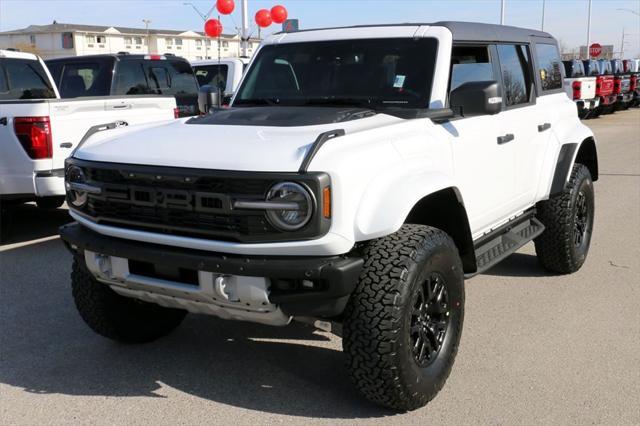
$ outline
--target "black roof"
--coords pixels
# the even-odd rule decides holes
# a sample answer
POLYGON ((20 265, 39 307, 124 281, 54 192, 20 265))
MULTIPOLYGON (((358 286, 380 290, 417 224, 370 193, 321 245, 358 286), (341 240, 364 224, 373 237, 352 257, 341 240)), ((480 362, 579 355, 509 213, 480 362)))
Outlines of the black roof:
POLYGON ((531 37, 544 38, 549 39, 550 42, 555 42, 553 36, 548 33, 532 29, 502 25, 457 21, 441 21, 433 23, 413 23, 391 24, 369 25, 362 25, 339 27, 301 30, 292 32, 316 31, 333 29, 352 28, 384 27, 399 26, 438 26, 448 28, 452 33, 454 41, 481 41, 496 42, 500 41, 517 42, 530 42, 531 37))
MULTIPOLYGON (((53 58, 45 60, 46 63, 59 61, 70 62, 80 62, 93 59, 109 58, 113 58, 117 60, 126 60, 145 59, 145 57, 150 55, 142 54, 131 54, 124 52, 126 53, 112 53, 104 54, 84 55, 53 58)), ((168 60, 188 61, 184 57, 168 54, 149 54, 152 56, 164 56, 168 60)))

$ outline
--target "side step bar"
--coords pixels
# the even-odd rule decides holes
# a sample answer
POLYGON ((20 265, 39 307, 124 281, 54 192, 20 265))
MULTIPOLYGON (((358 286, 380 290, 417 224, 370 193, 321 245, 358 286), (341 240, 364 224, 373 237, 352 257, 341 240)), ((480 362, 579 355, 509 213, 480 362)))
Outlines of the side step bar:
POLYGON ((464 275, 468 278, 486 271, 507 257, 538 236, 544 231, 545 227, 539 220, 535 218, 535 210, 530 210, 522 215, 512 220, 477 240, 474 245, 478 270, 474 273, 464 275))

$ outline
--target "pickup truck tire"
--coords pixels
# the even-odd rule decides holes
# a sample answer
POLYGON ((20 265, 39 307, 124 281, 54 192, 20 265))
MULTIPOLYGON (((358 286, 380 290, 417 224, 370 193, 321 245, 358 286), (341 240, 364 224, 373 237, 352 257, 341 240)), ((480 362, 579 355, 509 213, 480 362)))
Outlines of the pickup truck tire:
POLYGON ((539 260, 543 267, 552 272, 563 274, 573 273, 580 269, 586 259, 589 250, 594 220, 594 192, 591 174, 585 165, 575 163, 568 184, 565 191, 537 204, 537 217, 545 225, 545 231, 534 240, 536 252, 539 260))
POLYGON ((60 196, 58 197, 42 197, 36 199, 36 204, 39 208, 46 209, 56 209, 60 207, 64 204, 65 200, 65 196, 60 196))
POLYGON ((124 343, 144 343, 153 341, 170 333, 180 324, 186 315, 186 311, 167 308, 121 296, 114 291, 107 285, 97 281, 88 270, 82 260, 74 259, 71 277, 72 281, 72 292, 75 303, 81 317, 92 330, 98 334, 113 340, 124 343))
POLYGON ((464 278, 461 260, 453 240, 444 232, 435 228, 419 225, 404 225, 397 233, 370 242, 365 249, 365 263, 357 286, 346 308, 343 326, 343 347, 350 376, 356 387, 371 401, 392 409, 404 411, 417 409, 427 404, 442 388, 450 373, 458 348, 464 316, 464 278))

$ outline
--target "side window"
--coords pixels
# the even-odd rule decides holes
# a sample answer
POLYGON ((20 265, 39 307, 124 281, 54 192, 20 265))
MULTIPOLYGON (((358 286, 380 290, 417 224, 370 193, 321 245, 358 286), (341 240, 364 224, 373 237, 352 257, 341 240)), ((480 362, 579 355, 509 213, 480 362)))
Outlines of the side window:
POLYGON ((59 84, 60 93, 63 98, 69 98, 87 96, 106 96, 110 94, 110 81, 109 76, 111 68, 111 64, 100 63, 96 62, 89 62, 75 63, 74 62, 65 64, 59 84))
POLYGON ((527 47, 523 45, 497 45, 497 49, 500 62, 500 67, 502 75, 503 91, 507 107, 517 105, 528 103, 531 98, 532 90, 532 80, 530 74, 530 60, 527 47))
POLYGON ((117 65, 115 83, 114 95, 133 95, 150 94, 154 93, 149 89, 149 87, 141 61, 136 60, 122 60, 117 65))
POLYGON ((6 76, 10 89, 7 94, 2 96, 0 99, 45 99, 56 98, 51 84, 43 68, 38 61, 21 59, 6 59, 5 64, 6 76))
POLYGON ((4 67, 0 64, 0 94, 4 94, 8 92, 8 86, 5 73, 4 67))
POLYGON ((199 86, 208 85, 225 90, 228 73, 228 66, 224 64, 219 65, 213 65, 199 66, 195 68, 195 73, 199 86))
POLYGON ((559 52, 556 45, 548 44, 536 44, 536 56, 541 83, 543 92, 544 91, 559 89, 563 87, 561 68, 561 61, 559 52))
POLYGON ((490 61, 488 46, 454 46, 452 50, 452 62, 450 86, 450 90, 454 90, 461 85, 467 82, 474 81, 486 81, 497 80, 493 70, 493 66, 490 61))

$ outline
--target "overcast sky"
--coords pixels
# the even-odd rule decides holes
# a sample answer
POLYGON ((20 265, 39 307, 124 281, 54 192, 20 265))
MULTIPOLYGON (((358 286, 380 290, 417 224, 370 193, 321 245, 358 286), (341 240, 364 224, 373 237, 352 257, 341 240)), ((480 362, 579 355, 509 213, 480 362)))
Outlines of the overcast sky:
MULTIPOLYGON (((381 23, 430 22, 441 20, 456 20, 498 23, 500 16, 500 0, 259 0, 248 0, 251 16, 260 8, 268 8, 280 2, 289 9, 290 17, 300 18, 301 28, 310 28, 343 25, 381 23)), ((153 28, 166 29, 202 30, 202 22, 199 16, 181 0, 0 0, 0 31, 22 28, 32 24, 48 24, 55 20, 66 23, 143 27, 142 19, 151 19, 153 28)), ((616 9, 625 8, 640 12, 640 0, 593 0, 591 40, 603 44, 614 44, 616 52, 620 50, 623 27, 626 31, 625 52, 626 57, 640 56, 640 17, 630 12, 616 9)), ((551 33, 570 49, 586 43, 588 0, 546 0, 545 30, 551 33)), ((534 28, 541 28, 542 0, 506 0, 506 24, 534 28)), ((237 9, 231 17, 222 17, 226 33, 234 32, 235 24, 240 22, 239 0, 236 0, 237 9)), ((200 9, 206 13, 215 1, 190 0, 200 9)))

